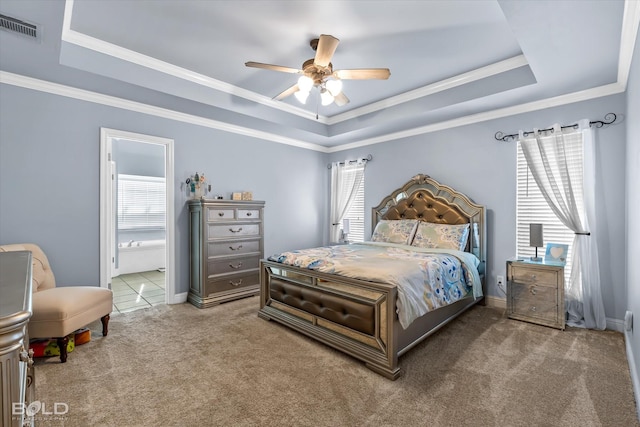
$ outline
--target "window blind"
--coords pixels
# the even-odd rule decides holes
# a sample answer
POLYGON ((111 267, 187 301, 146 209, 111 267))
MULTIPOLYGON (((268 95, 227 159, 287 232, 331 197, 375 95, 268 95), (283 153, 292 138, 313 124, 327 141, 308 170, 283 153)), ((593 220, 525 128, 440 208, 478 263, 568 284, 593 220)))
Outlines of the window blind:
MULTIPOLYGON (((545 247, 538 248, 538 256, 544 258, 545 249, 547 243, 565 244, 569 246, 567 261, 565 268, 565 281, 569 280, 571 269, 572 244, 574 237, 574 233, 562 223, 548 205, 528 168, 520 143, 517 143, 517 253, 518 257, 532 257, 535 253, 535 248, 529 246, 529 223, 543 223, 543 238, 545 247)), ((584 212, 582 184, 583 179, 582 166, 583 153, 581 132, 577 131, 563 134, 565 149, 570 177, 575 191, 574 195, 580 212, 584 212)), ((555 163, 555 153, 551 153, 550 162, 555 163)), ((545 142, 554 136, 541 137, 545 142)))
POLYGON ((154 177, 122 174, 118 174, 118 195, 117 200, 118 230, 124 230, 143 229, 147 230, 152 229, 164 229, 166 220, 165 197, 166 192, 165 185, 165 179, 161 177, 154 177))
MULTIPOLYGON (((364 241, 364 192, 365 178, 363 177, 359 187, 358 187, 356 196, 352 204, 343 219, 348 219, 350 231, 347 239, 352 242, 360 242, 364 241)), ((355 173, 350 171, 345 171, 345 173, 355 173)), ((342 223, 340 227, 342 230, 342 223)))

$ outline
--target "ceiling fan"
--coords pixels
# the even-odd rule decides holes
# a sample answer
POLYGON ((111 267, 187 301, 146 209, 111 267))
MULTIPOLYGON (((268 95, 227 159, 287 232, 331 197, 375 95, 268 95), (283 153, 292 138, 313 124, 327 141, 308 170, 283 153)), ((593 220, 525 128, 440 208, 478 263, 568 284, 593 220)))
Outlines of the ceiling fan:
POLYGON ((334 102, 339 106, 346 105, 350 101, 342 91, 342 80, 351 79, 388 79, 391 71, 387 68, 334 70, 331 60, 339 42, 337 38, 330 35, 320 35, 319 39, 313 39, 310 43, 311 48, 316 52, 315 57, 307 60, 303 63, 301 69, 255 62, 245 62, 246 67, 260 68, 294 74, 302 74, 297 83, 277 95, 272 99, 281 100, 293 94, 300 102, 305 103, 313 86, 319 88, 322 105, 328 105, 334 102))

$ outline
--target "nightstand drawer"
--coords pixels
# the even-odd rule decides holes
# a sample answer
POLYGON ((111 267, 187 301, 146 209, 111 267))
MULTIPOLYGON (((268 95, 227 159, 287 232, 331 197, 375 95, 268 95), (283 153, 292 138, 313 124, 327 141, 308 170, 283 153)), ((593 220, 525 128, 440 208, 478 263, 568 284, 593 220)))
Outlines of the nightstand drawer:
POLYGON ((512 314, 524 316, 528 316, 542 319, 553 322, 557 319, 558 311, 557 290, 553 287, 533 285, 526 285, 512 282, 511 289, 512 314))
POLYGON ((537 269, 529 267, 523 267, 513 266, 512 271, 512 281, 527 284, 535 284, 543 286, 548 286, 557 287, 558 279, 557 271, 549 270, 537 269))

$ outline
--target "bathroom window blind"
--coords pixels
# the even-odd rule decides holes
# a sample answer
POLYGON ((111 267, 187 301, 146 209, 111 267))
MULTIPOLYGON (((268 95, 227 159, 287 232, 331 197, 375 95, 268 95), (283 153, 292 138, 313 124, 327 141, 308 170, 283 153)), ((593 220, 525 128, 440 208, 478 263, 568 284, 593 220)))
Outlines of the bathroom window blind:
POLYGON ((117 204, 118 230, 151 229, 164 229, 166 220, 165 197, 166 192, 165 185, 165 179, 162 177, 154 177, 122 174, 118 174, 118 191, 117 204))

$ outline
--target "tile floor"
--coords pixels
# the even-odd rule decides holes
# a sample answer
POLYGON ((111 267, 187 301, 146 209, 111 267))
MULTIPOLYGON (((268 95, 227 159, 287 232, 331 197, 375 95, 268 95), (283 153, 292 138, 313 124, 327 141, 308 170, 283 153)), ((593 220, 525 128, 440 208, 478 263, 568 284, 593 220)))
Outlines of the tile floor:
POLYGON ((122 313, 165 303, 165 273, 158 271, 147 271, 122 275, 112 278, 113 302, 113 313, 119 312, 122 313))

